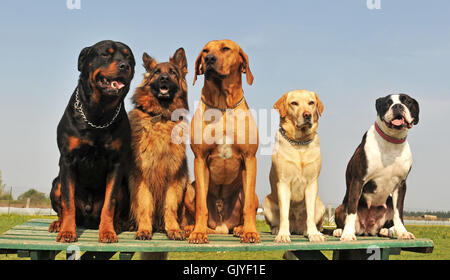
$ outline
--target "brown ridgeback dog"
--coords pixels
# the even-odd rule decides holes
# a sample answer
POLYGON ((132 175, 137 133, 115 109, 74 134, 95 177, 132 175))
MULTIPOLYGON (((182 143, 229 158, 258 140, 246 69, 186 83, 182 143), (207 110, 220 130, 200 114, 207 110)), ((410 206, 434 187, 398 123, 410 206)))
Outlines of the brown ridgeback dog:
POLYGON ((195 226, 189 237, 189 243, 208 243, 207 230, 210 226, 217 233, 228 233, 232 230, 236 236, 240 236, 241 242, 251 243, 260 242, 260 237, 256 228, 256 216, 258 201, 255 191, 257 164, 255 155, 258 148, 258 133, 256 123, 244 98, 242 87, 242 73, 245 73, 248 84, 252 85, 253 77, 249 67, 248 57, 236 43, 230 40, 208 42, 196 60, 194 84, 198 75, 206 74, 201 96, 202 101, 198 107, 191 122, 191 148, 195 156, 194 164, 195 186, 195 217, 195 226))

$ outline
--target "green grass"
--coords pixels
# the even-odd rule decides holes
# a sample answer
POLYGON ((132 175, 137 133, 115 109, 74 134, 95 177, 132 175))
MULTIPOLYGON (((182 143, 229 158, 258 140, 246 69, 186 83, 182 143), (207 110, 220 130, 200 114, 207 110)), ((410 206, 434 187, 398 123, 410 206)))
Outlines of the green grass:
MULTIPOLYGON (((413 225, 405 227, 418 238, 427 238, 433 240, 435 246, 432 254, 424 254, 408 252, 401 252, 401 255, 396 255, 389 257, 393 260, 450 260, 450 226, 424 226, 413 225)), ((195 253, 173 252, 168 255, 169 260, 281 260, 285 251, 266 251, 262 252, 203 252, 195 253)), ((48 218, 55 219, 55 216, 33 216, 11 215, 0 215, 0 234, 15 226, 23 223, 32 218, 48 218)), ((257 221, 257 231, 264 232, 270 231, 268 225, 263 221, 257 221)), ((28 258, 19 258, 15 255, 0 255, 0 260, 30 259, 28 258)), ((55 259, 65 259, 65 252, 60 252, 55 259)), ((328 258, 332 257, 332 251, 322 251, 328 258)), ((139 259, 139 254, 136 254, 132 259, 139 259)), ((119 259, 117 253, 112 259, 119 259)))
MULTIPOLYGON (((9 215, 5 214, 1 214, 0 217, 0 234, 4 233, 5 232, 14 226, 22 224, 29 220, 29 219, 38 218, 56 219, 56 217, 52 216, 30 216, 13 214, 9 215)), ((8 255, 0 254, 0 260, 28 260, 31 258, 18 258, 16 254, 8 255)), ((58 253, 58 259, 65 259, 64 254, 60 253, 59 255, 58 253)))
POLYGON ((402 251, 400 256, 391 256, 390 259, 395 260, 450 260, 450 226, 429 226, 411 225, 407 225, 406 227, 408 231, 412 232, 416 238, 425 238, 432 239, 434 243, 434 248, 433 253, 429 254, 421 254, 410 252, 406 252, 402 251))

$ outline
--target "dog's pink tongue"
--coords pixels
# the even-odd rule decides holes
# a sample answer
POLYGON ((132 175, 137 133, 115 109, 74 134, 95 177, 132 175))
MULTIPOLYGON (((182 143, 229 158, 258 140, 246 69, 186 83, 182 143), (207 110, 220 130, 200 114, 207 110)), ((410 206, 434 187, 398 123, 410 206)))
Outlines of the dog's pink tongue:
POLYGON ((124 84, 117 81, 113 81, 112 83, 111 81, 111 86, 115 88, 120 89, 124 87, 124 84))
POLYGON ((404 124, 404 120, 402 119, 396 119, 391 122, 391 123, 396 126, 402 126, 404 124))

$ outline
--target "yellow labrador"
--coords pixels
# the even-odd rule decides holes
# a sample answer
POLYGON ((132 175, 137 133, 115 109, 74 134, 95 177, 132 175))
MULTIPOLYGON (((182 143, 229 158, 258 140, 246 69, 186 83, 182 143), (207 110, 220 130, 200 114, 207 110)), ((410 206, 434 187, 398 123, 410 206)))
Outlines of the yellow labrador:
POLYGON ((273 105, 280 113, 280 128, 277 134, 272 160, 270 175, 271 193, 266 197, 263 205, 265 218, 271 229, 273 234, 277 234, 275 242, 290 242, 290 233, 297 234, 303 234, 308 237, 310 241, 318 242, 326 240, 324 235, 320 232, 325 212, 325 208, 318 195, 318 179, 321 167, 320 141, 316 132, 319 117, 323 111, 323 105, 315 92, 304 90, 294 90, 285 94, 273 105))

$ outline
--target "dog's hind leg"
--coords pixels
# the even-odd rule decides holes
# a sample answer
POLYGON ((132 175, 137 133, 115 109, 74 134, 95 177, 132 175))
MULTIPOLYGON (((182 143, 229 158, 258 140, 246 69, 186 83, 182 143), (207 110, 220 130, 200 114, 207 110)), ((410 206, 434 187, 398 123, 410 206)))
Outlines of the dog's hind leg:
POLYGON ((345 225, 345 220, 346 216, 345 211, 345 206, 346 205, 342 204, 336 208, 335 211, 335 216, 334 214, 335 220, 336 228, 333 232, 333 236, 336 237, 341 237, 343 229, 345 225))
POLYGON ((53 181, 52 185, 52 189, 50 195, 51 202, 53 210, 57 212, 58 218, 58 220, 52 222, 49 227, 49 232, 59 232, 60 230, 61 225, 62 221, 62 216, 61 195, 61 183, 59 177, 56 177, 53 181))
POLYGON ((271 229, 271 233, 274 235, 278 234, 280 222, 280 211, 277 203, 274 203, 270 195, 267 195, 263 203, 263 207, 264 215, 266 222, 270 227, 271 229))

